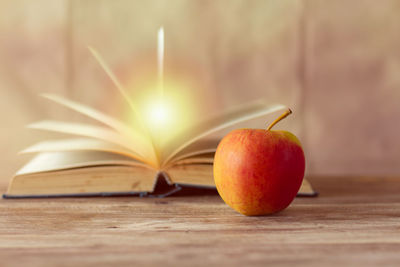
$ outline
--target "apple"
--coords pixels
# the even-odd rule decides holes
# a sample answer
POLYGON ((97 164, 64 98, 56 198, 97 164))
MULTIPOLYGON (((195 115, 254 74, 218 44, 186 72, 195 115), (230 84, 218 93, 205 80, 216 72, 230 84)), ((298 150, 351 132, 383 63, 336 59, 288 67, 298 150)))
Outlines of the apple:
POLYGON ((245 215, 268 215, 283 210, 293 201, 302 183, 305 170, 305 156, 300 142, 295 135, 287 131, 271 130, 273 126, 293 112, 289 109, 278 118, 265 129, 238 129, 231 132, 224 137, 219 144, 215 154, 213 171, 215 183, 218 191, 225 203, 238 212, 245 215))

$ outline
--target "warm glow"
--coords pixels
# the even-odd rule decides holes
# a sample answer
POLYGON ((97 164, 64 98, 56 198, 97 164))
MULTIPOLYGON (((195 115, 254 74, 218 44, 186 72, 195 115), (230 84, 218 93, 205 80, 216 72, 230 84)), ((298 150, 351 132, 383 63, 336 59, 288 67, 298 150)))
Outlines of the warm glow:
MULTIPOLYGON (((135 109, 124 106, 125 121, 134 129, 139 129, 145 139, 151 138, 150 142, 160 151, 173 137, 179 139, 179 135, 185 129, 189 128, 191 124, 195 122, 198 117, 198 104, 202 102, 196 98, 195 92, 199 91, 199 82, 197 72, 192 72, 187 69, 183 72, 180 65, 179 67, 170 69, 164 74, 165 38, 164 30, 161 26, 157 33, 157 73, 154 68, 154 64, 144 61, 136 64, 132 71, 126 70, 122 72, 127 74, 123 79, 123 84, 126 89, 128 97, 135 109)), ((117 86, 121 87, 119 83, 115 82, 117 86)), ((120 90, 125 95, 125 90, 120 90)), ((149 58, 145 60, 153 60, 153 58, 149 58)), ((111 72, 106 69, 107 74, 111 72)), ((110 75, 112 79, 115 76, 110 75)))
MULTIPOLYGON (((161 99, 158 93, 156 82, 141 77, 135 78, 129 86, 132 93, 131 97, 139 111, 141 117, 153 137, 157 139, 161 145, 166 142, 168 138, 173 136, 194 122, 198 108, 197 103, 191 94, 195 89, 191 83, 177 78, 171 79, 169 76, 164 83, 165 93, 161 99)), ((138 126, 133 112, 129 111, 127 119, 134 129, 138 126)))
POLYGON ((161 153, 163 146, 169 142, 170 138, 177 140, 185 129, 193 122, 197 101, 193 101, 192 97, 189 93, 194 91, 193 85, 187 78, 177 77, 170 72, 168 73, 168 77, 164 77, 164 30, 162 26, 157 33, 157 55, 158 79, 155 80, 154 69, 147 73, 145 68, 140 68, 141 72, 139 76, 137 70, 132 77, 127 77, 127 82, 121 83, 99 54, 93 49, 89 47, 90 51, 113 82, 129 106, 129 110, 127 114, 127 119, 132 129, 137 129, 137 132, 133 134, 136 140, 140 139, 150 147, 144 154, 150 153, 151 161, 157 168, 162 160, 161 153))
POLYGON ((163 97, 164 93, 164 31, 163 27, 161 27, 158 32, 157 45, 157 57, 158 69, 159 91, 160 97, 163 97))
POLYGON ((154 128, 159 128, 163 127, 169 123, 171 118, 171 110, 170 108, 165 101, 156 101, 149 103, 146 113, 148 118, 149 126, 149 127, 154 128))

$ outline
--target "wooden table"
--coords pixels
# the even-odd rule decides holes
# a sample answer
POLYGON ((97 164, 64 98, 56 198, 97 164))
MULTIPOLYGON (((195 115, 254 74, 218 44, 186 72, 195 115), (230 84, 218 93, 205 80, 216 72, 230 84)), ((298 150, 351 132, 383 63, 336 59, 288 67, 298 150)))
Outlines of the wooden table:
POLYGON ((302 265, 307 266, 346 266, 350 265, 369 266, 400 266, 400 178, 356 178, 346 177, 336 178, 309 178, 320 194, 318 198, 298 198, 283 212, 267 217, 247 217, 237 214, 222 202, 218 195, 169 197, 164 199, 125 197, 100 198, 0 200, 0 266, 78 266, 82 265, 109 266, 134 266, 155 265, 176 266, 180 265, 193 266, 201 265, 212 266, 247 266, 251 265, 270 266, 302 265))

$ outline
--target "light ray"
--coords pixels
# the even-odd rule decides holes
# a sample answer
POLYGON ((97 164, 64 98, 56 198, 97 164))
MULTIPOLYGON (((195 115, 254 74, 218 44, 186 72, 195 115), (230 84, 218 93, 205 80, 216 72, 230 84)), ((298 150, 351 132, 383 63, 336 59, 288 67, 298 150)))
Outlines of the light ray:
POLYGON ((164 30, 161 26, 158 32, 157 54, 158 64, 158 73, 159 91, 160 99, 162 99, 164 94, 164 30))
POLYGON ((93 48, 89 46, 88 47, 88 48, 92 54, 106 73, 113 82, 124 98, 126 100, 130 107, 133 111, 138 120, 142 120, 139 118, 141 118, 139 113, 135 107, 126 90, 119 81, 115 75, 105 62, 98 52, 93 48))
POLYGON ((150 140, 154 154, 156 164, 159 165, 160 161, 159 157, 159 153, 157 150, 156 146, 148 128, 145 123, 144 123, 140 114, 136 108, 133 102, 130 98, 126 90, 119 81, 115 75, 105 62, 98 52, 93 48, 89 46, 88 47, 88 48, 103 69, 113 82, 124 98, 127 102, 134 113, 136 119, 139 123, 142 128, 150 138, 150 140))

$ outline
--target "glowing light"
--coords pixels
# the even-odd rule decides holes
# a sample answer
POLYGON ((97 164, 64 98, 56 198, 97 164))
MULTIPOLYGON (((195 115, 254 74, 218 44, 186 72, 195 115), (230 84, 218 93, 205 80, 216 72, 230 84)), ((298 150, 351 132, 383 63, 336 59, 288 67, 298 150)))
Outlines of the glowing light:
MULTIPOLYGON (((168 76, 164 75, 164 63, 165 49, 164 30, 161 26, 157 33, 157 65, 158 75, 155 77, 154 69, 139 68, 141 72, 140 75, 134 75, 127 83, 132 93, 131 97, 134 101, 144 122, 157 146, 161 148, 166 144, 169 138, 177 135, 185 129, 191 124, 197 110, 197 102, 193 100, 191 93, 197 88, 198 82, 193 82, 191 77, 183 76, 181 74, 177 75, 173 70, 169 72, 168 76)), ((137 123, 134 119, 134 114, 128 113, 127 115, 132 127, 136 127, 137 123)))
POLYGON ((166 103, 159 101, 158 103, 156 102, 152 102, 150 106, 149 104, 148 111, 148 115, 150 126, 152 126, 152 128, 157 127, 157 128, 165 126, 170 121, 171 117, 171 110, 166 103))
POLYGON ((158 67, 158 71, 159 89, 159 93, 161 98, 163 97, 164 93, 164 46, 164 30, 161 26, 158 32, 158 40, 157 51, 158 67))

